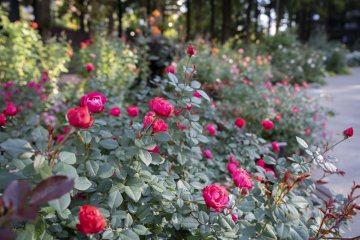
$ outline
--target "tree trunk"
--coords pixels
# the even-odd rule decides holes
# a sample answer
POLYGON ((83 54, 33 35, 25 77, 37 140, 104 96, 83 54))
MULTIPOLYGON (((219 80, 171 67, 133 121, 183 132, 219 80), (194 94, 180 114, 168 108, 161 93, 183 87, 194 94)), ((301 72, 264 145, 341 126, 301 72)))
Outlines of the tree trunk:
POLYGON ((189 41, 190 40, 191 28, 191 5, 190 0, 187 0, 186 3, 187 10, 186 17, 186 41, 189 41))
POLYGON ((10 0, 10 8, 9 19, 12 23, 13 22, 20 20, 20 11, 19 6, 20 8, 18 0, 10 0))
POLYGON ((113 33, 114 29, 114 23, 113 10, 111 9, 109 9, 108 18, 108 35, 111 35, 113 33))
POLYGON ((196 9, 195 14, 195 33, 196 37, 202 35, 202 20, 204 17, 201 10, 202 10, 203 6, 203 1, 201 0, 196 0, 194 3, 194 9, 196 9))
POLYGON ((279 29, 282 17, 282 12, 280 10, 280 0, 276 0, 276 35, 279 31, 279 29))
POLYGON ((118 35, 120 38, 123 34, 123 26, 122 22, 123 14, 123 5, 122 0, 118 0, 118 35))
POLYGON ((34 21, 38 23, 40 21, 39 14, 39 5, 38 0, 33 0, 32 5, 33 9, 34 21))
POLYGON ((80 20, 80 30, 83 32, 85 32, 85 12, 84 8, 85 8, 84 4, 84 0, 79 0, 80 8, 80 14, 79 18, 80 16, 79 22, 80 20))
POLYGON ((250 33, 251 27, 251 17, 253 5, 253 0, 248 0, 248 4, 246 12, 246 27, 245 31, 246 35, 246 43, 248 44, 250 43, 250 39, 251 31, 250 33))
POLYGON ((229 38, 231 34, 232 24, 232 0, 223 0, 223 5, 222 9, 223 11, 222 16, 223 14, 222 31, 222 43, 225 43, 229 38))
POLYGON ((260 35, 260 31, 258 21, 259 23, 259 16, 260 12, 258 8, 258 1, 255 1, 255 7, 254 5, 255 12, 254 10, 255 16, 254 15, 255 20, 254 27, 256 40, 259 39, 260 35))
POLYGON ((215 2, 216 1, 212 0, 210 2, 210 30, 211 40, 215 39, 215 2))
POLYGON ((52 24, 51 17, 51 10, 50 6, 51 4, 51 0, 43 0, 38 2, 39 12, 39 20, 38 25, 39 23, 39 29, 43 40, 45 41, 50 38, 51 34, 51 28, 52 24))

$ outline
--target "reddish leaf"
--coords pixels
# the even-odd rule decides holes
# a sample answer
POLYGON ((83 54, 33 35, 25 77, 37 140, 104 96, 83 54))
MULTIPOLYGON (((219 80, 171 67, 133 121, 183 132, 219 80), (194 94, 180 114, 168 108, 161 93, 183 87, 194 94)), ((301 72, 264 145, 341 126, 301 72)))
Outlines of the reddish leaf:
POLYGON ((27 199, 31 192, 30 186, 28 182, 24 180, 15 180, 10 183, 5 190, 2 197, 3 200, 3 204, 5 208, 11 208, 15 210, 16 211, 21 208, 25 205, 27 199))
POLYGON ((6 227, 4 228, 0 228, 0 235, 2 240, 14 240, 16 239, 16 235, 14 231, 11 229, 6 227))
POLYGON ((29 204, 34 205, 41 205, 47 203, 48 201, 56 199, 60 197, 64 194, 68 192, 73 188, 74 184, 74 180, 65 176, 53 176, 46 179, 41 182, 33 189, 29 203, 29 204))

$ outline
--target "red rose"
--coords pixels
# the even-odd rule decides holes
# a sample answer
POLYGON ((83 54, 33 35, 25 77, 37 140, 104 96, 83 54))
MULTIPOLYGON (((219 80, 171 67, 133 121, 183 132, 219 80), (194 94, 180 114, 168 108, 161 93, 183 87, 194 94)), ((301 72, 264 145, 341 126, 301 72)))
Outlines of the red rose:
POLYGON ((172 66, 168 66, 165 70, 166 70, 166 72, 170 73, 175 74, 175 70, 172 66))
POLYGON ((240 128, 244 127, 246 123, 245 119, 244 119, 240 117, 238 117, 237 119, 236 117, 235 124, 236 126, 240 128))
POLYGON ((8 104, 3 112, 5 115, 10 116, 14 116, 18 113, 18 109, 15 104, 9 103, 11 104, 8 104))
POLYGON ((214 124, 208 124, 207 126, 207 130, 210 135, 215 135, 217 132, 216 128, 214 124))
POLYGON ((196 50, 190 43, 187 48, 187 53, 190 57, 196 54, 196 50))
POLYGON ((262 125, 265 130, 270 130, 274 128, 274 125, 272 121, 268 119, 264 119, 266 120, 262 120, 262 125))
POLYGON ((87 72, 92 72, 94 69, 95 68, 93 64, 92 63, 88 63, 87 65, 86 63, 86 68, 87 72))
POLYGON ((127 114, 131 117, 136 117, 139 113, 140 112, 138 107, 136 106, 131 106, 127 108, 127 114))
POLYGON ((93 206, 87 205, 83 205, 85 206, 81 206, 78 216, 80 223, 76 225, 77 230, 85 234, 93 234, 98 233, 103 231, 106 225, 106 221, 103 216, 100 212, 99 209, 93 206))
POLYGON ((279 146, 278 142, 274 141, 272 143, 272 147, 275 152, 279 152, 280 150, 280 144, 279 146))
POLYGON ((232 174, 232 178, 234 182, 235 185, 243 190, 245 190, 241 192, 244 193, 245 196, 248 192, 253 186, 253 185, 250 174, 245 170, 241 168, 238 169, 236 169, 232 174))
POLYGON ((115 108, 111 108, 110 113, 111 115, 116 117, 120 116, 121 112, 121 109, 118 107, 113 107, 115 108))
POLYGON ((0 127, 5 125, 6 123, 6 118, 5 114, 1 113, 0 116, 0 127))
POLYGON ((196 91, 193 93, 193 96, 197 98, 201 98, 202 97, 201 94, 196 91))
POLYGON ((227 165, 227 169, 230 174, 231 174, 235 171, 236 171, 237 168, 239 164, 238 162, 231 162, 227 165))
POLYGON ((106 103, 106 97, 100 93, 96 92, 92 92, 90 93, 85 95, 81 98, 80 103, 80 107, 84 107, 87 106, 90 112, 95 113, 99 113, 103 111, 106 103))
POLYGON ((351 127, 343 131, 343 135, 347 138, 352 137, 354 132, 354 129, 351 127))
POLYGON ((154 111, 158 116, 168 118, 166 117, 171 117, 173 112, 174 112, 174 107, 167 101, 163 98, 159 97, 157 97, 150 100, 149 105, 152 111, 154 111))
POLYGON ((70 124, 74 127, 79 128, 83 128, 85 129, 91 127, 92 123, 93 125, 94 118, 95 117, 91 116, 89 111, 87 107, 76 107, 68 110, 67 114, 67 118, 70 124))
POLYGON ((155 119, 155 120, 152 125, 152 132, 154 133, 159 132, 163 132, 168 130, 168 125, 164 120, 160 119, 155 119))
POLYGON ((228 202, 228 193, 225 187, 215 184, 211 184, 213 185, 206 186, 203 190, 203 197, 205 202, 208 209, 210 209, 210 207, 214 208, 216 212, 218 212, 225 208, 228 202))

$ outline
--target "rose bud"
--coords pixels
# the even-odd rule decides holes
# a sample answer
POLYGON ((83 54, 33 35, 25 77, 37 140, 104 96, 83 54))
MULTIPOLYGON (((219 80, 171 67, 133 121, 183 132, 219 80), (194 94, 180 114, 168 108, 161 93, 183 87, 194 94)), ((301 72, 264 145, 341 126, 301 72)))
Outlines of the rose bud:
POLYGON ((164 120, 160 119, 155 119, 155 120, 152 125, 152 131, 153 129, 152 133, 160 132, 164 132, 168 130, 168 125, 164 120))
POLYGON ((204 152, 204 157, 208 159, 211 159, 213 157, 212 153, 209 149, 205 149, 204 152))
POLYGON ((99 209, 93 206, 87 205, 83 205, 85 206, 81 206, 78 216, 80 223, 76 225, 77 230, 85 234, 93 234, 98 233, 103 231, 106 225, 106 221, 102 214, 100 213, 99 209))
POLYGON ((121 112, 121 109, 118 107, 113 107, 115 108, 111 108, 110 113, 111 115, 116 117, 120 116, 121 112))
POLYGON ((66 115, 69 122, 73 127, 86 129, 92 126, 94 119, 94 117, 90 115, 90 113, 87 107, 75 107, 77 108, 72 108, 68 110, 67 115, 66 115))
POLYGON ((127 113, 130 117, 134 117, 138 116, 139 112, 140 112, 138 107, 136 106, 129 106, 127 109, 127 113))
POLYGON ((175 69, 171 66, 167 66, 169 67, 166 67, 165 71, 169 73, 175 74, 175 69))
POLYGON ((262 125, 265 130, 270 130, 274 128, 274 125, 272 121, 268 119, 264 119, 263 121, 262 119, 262 125))
POLYGON ((86 68, 87 72, 92 72, 94 69, 95 68, 93 64, 92 63, 88 63, 87 65, 86 63, 86 68))
POLYGON ((208 124, 207 126, 207 130, 210 135, 215 135, 217 132, 216 128, 214 124, 208 124))
POLYGON ((245 119, 244 119, 240 117, 236 118, 236 119, 234 123, 238 128, 243 128, 244 127, 246 123, 245 119))
POLYGON ((187 48, 187 53, 190 57, 196 54, 196 50, 190 43, 187 48))
POLYGON ((279 152, 280 150, 280 146, 278 142, 274 141, 273 141, 271 145, 272 145, 272 148, 275 152, 279 152))
POLYGON ((353 136, 354 131, 352 127, 349 128, 344 130, 343 133, 344 137, 348 138, 353 136))

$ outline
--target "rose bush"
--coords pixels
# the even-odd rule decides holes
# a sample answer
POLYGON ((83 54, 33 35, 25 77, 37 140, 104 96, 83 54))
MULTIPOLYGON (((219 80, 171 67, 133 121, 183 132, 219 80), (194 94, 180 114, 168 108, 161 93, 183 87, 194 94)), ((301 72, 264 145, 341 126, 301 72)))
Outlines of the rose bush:
MULTIPOLYGON (((339 223, 345 224, 359 206, 354 202, 356 189, 360 187, 355 185, 348 198, 340 195, 325 202, 317 197, 315 182, 309 178, 312 167, 322 168, 326 174, 342 174, 326 154, 332 147, 324 149, 310 146, 302 139, 292 136, 301 147, 300 153, 279 158, 270 142, 280 140, 268 135, 275 129, 281 129, 271 113, 255 115, 254 126, 268 141, 247 130, 253 120, 243 111, 226 117, 224 104, 218 101, 214 103, 194 75, 196 69, 187 65, 183 71, 177 70, 178 76, 168 72, 167 78, 154 80, 155 89, 142 85, 126 93, 135 97, 126 100, 127 113, 113 117, 114 93, 98 85, 78 98, 73 100, 62 113, 64 121, 58 121, 54 127, 37 122, 32 125, 10 125, 7 121, 0 135, 0 161, 2 177, 6 179, 13 178, 25 179, 33 185, 52 175, 65 175, 74 180, 74 189, 37 211, 37 222, 17 225, 15 229, 31 239, 38 239, 45 235, 59 239, 80 239, 93 238, 98 239, 183 238, 304 239, 336 236, 340 234, 339 223), (261 122, 266 119, 268 131, 263 132, 261 122), (269 126, 269 121, 273 122, 272 130, 269 126)), ((10 117, 14 122, 27 117, 20 112, 10 117)), ((280 85, 283 89, 295 94, 293 87, 280 85)), ((353 132, 347 130, 342 140, 351 138, 353 132)), ((298 102, 299 113, 303 113, 305 107, 298 102)), ((196 52, 193 48, 189 53, 190 62, 196 52)), ((32 115, 41 115, 40 109, 35 110, 32 115)), ((99 69, 97 64, 90 74, 99 69)), ((248 87, 244 82, 238 85, 248 87)), ((264 86, 263 92, 270 91, 264 86)))

